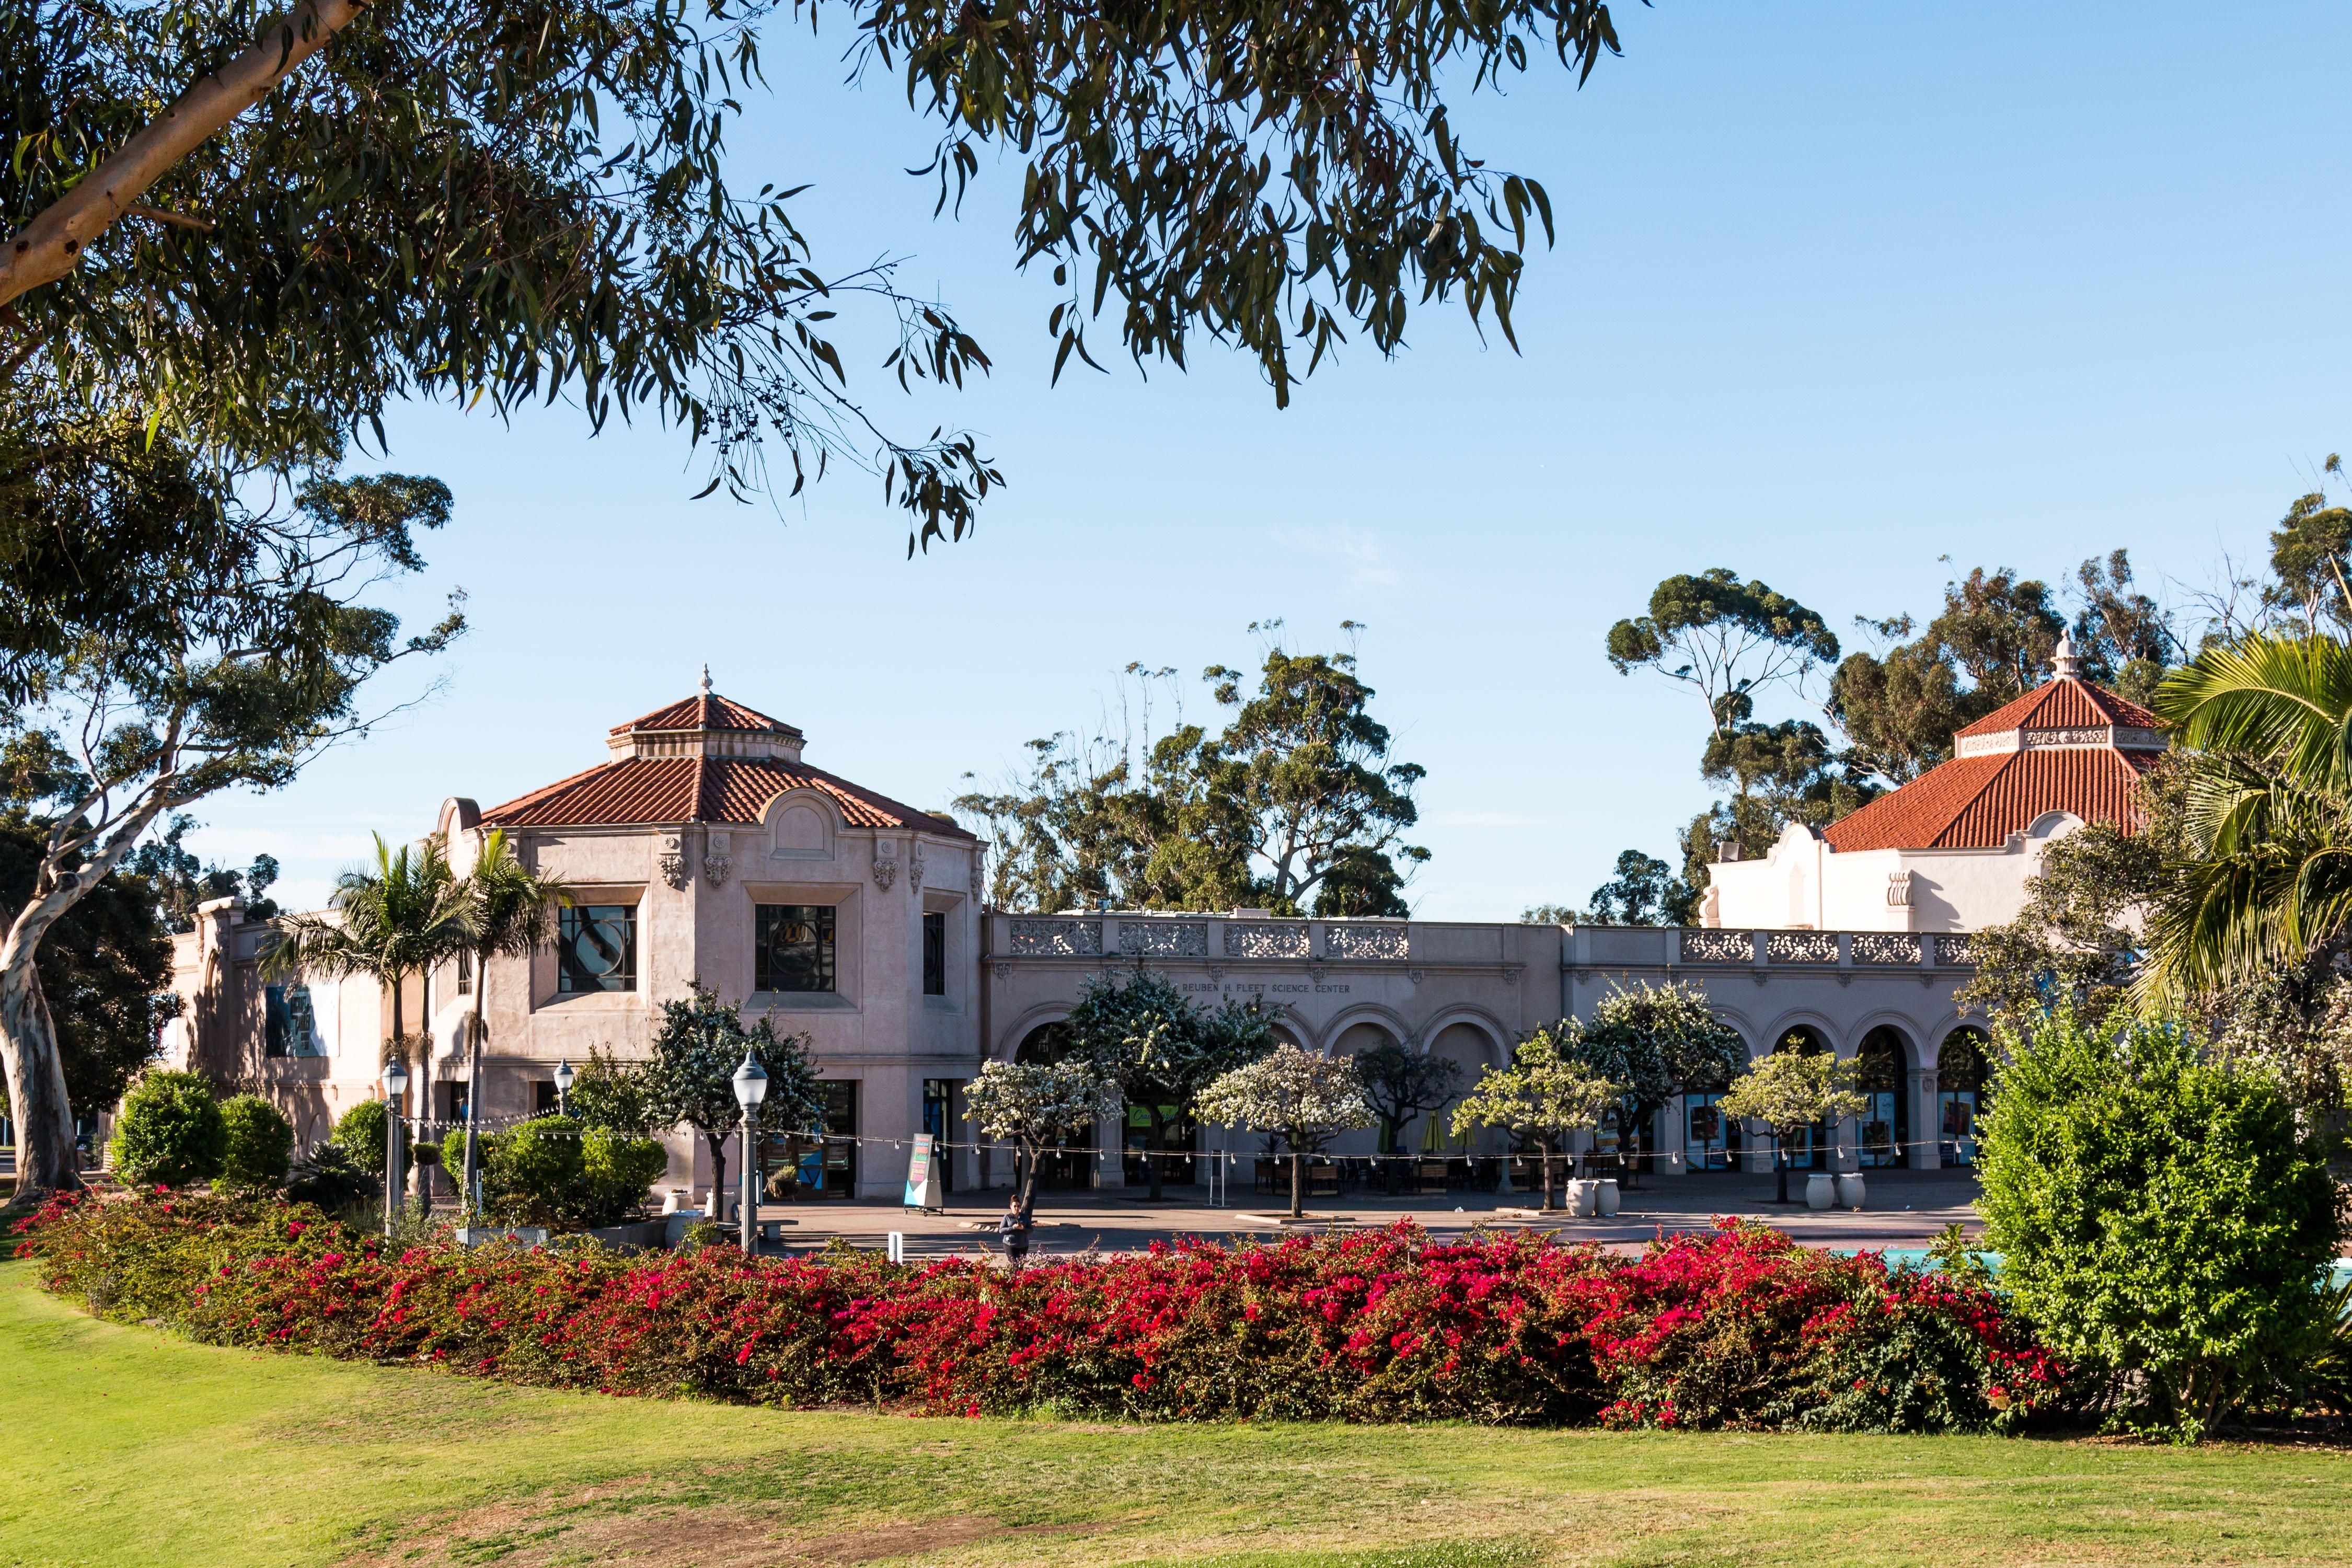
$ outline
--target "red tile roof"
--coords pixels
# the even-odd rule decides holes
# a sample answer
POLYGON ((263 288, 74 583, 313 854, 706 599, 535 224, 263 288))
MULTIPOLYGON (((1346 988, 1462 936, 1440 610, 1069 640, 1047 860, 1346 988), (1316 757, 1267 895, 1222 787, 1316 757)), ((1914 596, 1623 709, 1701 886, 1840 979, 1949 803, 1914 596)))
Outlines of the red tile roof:
POLYGON ((776 731, 798 737, 802 733, 797 729, 728 699, 705 692, 673 703, 612 729, 609 733, 618 736, 636 731, 776 731))
MULTIPOLYGON (((1891 848, 1994 848, 2049 811, 2067 811, 2086 821, 2119 823, 2126 832, 2137 830, 2138 814, 2131 797, 2134 783, 2154 763, 2158 753, 2096 747, 2063 747, 2008 752, 1949 760, 1903 787, 1867 805, 1823 830, 1824 838, 1838 852, 1891 848)), ((2114 698, 2126 710, 2141 711, 2114 698)))
POLYGON ((1955 732, 1957 737, 1970 737, 2021 730, 2116 726, 2149 729, 2158 728, 2160 721, 2153 712, 2090 682, 2071 677, 2053 679, 1955 732))
POLYGON ((901 827, 965 838, 974 836, 955 825, 805 764, 776 759, 662 757, 626 759, 593 768, 481 813, 484 826, 618 826, 698 823, 756 826, 769 802, 785 790, 804 786, 818 789, 835 800, 849 826, 856 827, 901 827))

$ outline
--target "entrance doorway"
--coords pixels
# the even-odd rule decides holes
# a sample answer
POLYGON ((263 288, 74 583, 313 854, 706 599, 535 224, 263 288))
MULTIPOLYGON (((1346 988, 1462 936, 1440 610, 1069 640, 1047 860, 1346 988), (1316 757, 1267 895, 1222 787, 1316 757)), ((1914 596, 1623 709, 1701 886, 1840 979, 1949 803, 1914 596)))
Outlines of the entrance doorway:
POLYGON ((1948 1165, 1973 1165, 1977 1151, 1977 1124, 1985 1104, 1989 1078, 1983 1035, 1965 1026, 1948 1035, 1939 1050, 1937 1061, 1937 1145, 1942 1163, 1948 1165))
POLYGON ((1903 1036, 1892 1026, 1881 1026, 1864 1037, 1857 1055, 1857 1089, 1868 1103, 1859 1121, 1859 1162, 1865 1168, 1881 1168, 1908 1165, 1910 1139, 1903 1036))

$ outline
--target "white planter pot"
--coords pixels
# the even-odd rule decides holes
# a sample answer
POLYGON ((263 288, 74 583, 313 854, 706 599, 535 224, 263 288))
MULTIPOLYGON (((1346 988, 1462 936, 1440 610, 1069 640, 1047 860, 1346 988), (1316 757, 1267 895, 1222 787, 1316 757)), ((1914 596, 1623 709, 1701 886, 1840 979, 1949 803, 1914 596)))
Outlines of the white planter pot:
POLYGON ((1601 1179, 1596 1183, 1596 1214, 1601 1217, 1614 1216, 1620 1210, 1620 1188, 1616 1179, 1601 1179))
POLYGON ((1571 1179, 1566 1183, 1567 1205, 1570 1214, 1579 1217, 1591 1217, 1596 1212, 1598 1199, 1597 1182, 1588 1179, 1571 1179))
POLYGON ((1809 1208, 1819 1210, 1829 1210, 1832 1205, 1835 1191, 1835 1178, 1826 1173, 1815 1173, 1808 1176, 1806 1183, 1806 1202, 1809 1208))
POLYGON ((1860 1173, 1839 1173, 1835 1178, 1837 1205, 1841 1207, 1856 1211, 1864 1207, 1866 1194, 1865 1179, 1860 1173))

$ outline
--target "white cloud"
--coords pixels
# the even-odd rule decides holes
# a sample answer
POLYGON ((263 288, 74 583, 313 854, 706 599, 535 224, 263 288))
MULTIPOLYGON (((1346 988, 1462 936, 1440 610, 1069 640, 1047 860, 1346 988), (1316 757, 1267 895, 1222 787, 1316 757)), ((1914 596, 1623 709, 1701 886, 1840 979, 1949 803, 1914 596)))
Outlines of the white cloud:
POLYGON ((1396 587, 1402 583, 1402 573, 1387 561, 1383 545, 1375 538, 1358 530, 1338 526, 1314 531, 1277 529, 1273 536, 1276 543, 1289 549, 1336 558, 1346 564, 1349 574, 1339 585, 1341 593, 1357 594, 1396 587))

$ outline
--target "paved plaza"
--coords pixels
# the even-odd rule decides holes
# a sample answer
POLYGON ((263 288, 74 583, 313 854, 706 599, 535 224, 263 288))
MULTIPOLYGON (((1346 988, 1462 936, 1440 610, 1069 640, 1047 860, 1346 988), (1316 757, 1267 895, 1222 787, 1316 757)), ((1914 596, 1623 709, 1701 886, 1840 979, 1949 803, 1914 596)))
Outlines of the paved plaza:
MULTIPOLYGON (((1888 1170, 1867 1173, 1868 1200, 1862 1211, 1813 1211, 1803 1205, 1804 1173, 1791 1173, 1792 1205, 1776 1204, 1774 1177, 1742 1173, 1649 1178, 1622 1194, 1621 1213, 1611 1219, 1527 1218, 1540 1197, 1475 1193, 1395 1197, 1356 1193, 1310 1205, 1320 1228, 1381 1226, 1408 1218, 1435 1237, 1456 1236, 1475 1226, 1538 1227, 1630 1252, 1660 1234, 1704 1229, 1719 1215, 1761 1220, 1807 1244, 1828 1247, 1917 1248, 1954 1221, 1977 1229, 1975 1177, 1964 1169, 1927 1172, 1888 1170)), ((1040 1194, 1031 1259, 1097 1250, 1129 1251, 1183 1237, 1277 1237, 1288 1228, 1244 1216, 1281 1215, 1287 1198, 1237 1187, 1228 1207, 1208 1206, 1198 1189, 1172 1189, 1165 1201, 1080 1191, 1040 1194)), ((994 1250, 994 1226, 1008 1195, 1002 1189, 950 1195, 943 1212, 918 1213, 887 1202, 773 1205, 762 1208, 762 1220, 782 1220, 786 1249, 802 1254, 837 1237, 860 1247, 883 1247, 892 1232, 902 1234, 908 1257, 932 1257, 994 1250)))

